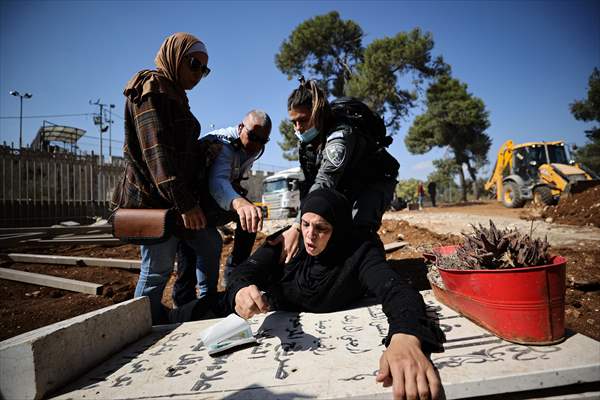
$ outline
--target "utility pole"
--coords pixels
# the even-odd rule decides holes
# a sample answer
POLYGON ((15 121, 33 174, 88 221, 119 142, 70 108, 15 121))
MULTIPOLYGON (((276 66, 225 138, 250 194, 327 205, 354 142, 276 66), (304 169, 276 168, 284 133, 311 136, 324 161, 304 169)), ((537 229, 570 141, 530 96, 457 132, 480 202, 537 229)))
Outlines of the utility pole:
POLYGON ((95 102, 89 101, 89 105, 97 105, 99 108, 99 114, 94 115, 94 124, 99 126, 100 147, 99 164, 102 165, 103 163, 103 133, 109 129, 110 125, 105 127, 104 124, 105 120, 104 115, 104 107, 110 108, 111 105, 105 104, 100 103, 100 99, 97 99, 95 102))

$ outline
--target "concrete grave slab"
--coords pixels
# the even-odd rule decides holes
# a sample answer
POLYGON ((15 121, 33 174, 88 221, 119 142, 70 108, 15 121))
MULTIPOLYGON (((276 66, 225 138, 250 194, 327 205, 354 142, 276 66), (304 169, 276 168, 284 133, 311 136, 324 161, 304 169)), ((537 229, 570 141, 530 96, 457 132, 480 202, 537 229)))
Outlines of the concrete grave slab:
MULTIPOLYGON (((258 345, 217 357, 210 357, 199 337, 200 332, 218 320, 211 320, 186 323, 165 332, 158 330, 118 354, 63 390, 55 399, 152 399, 165 398, 188 399, 300 399, 304 398, 327 399, 391 399, 391 390, 375 383, 379 358, 384 348, 381 342, 387 332, 387 322, 380 306, 368 306, 341 312, 322 314, 278 312, 252 318, 250 322, 258 340, 258 345)), ((573 392, 570 385, 598 381, 600 374, 600 342, 578 334, 570 336, 561 344, 550 346, 523 346, 501 340, 436 301, 430 291, 424 293, 430 316, 439 322, 447 337, 444 353, 432 354, 432 360, 440 372, 448 400, 502 393, 537 390, 541 388, 568 388, 568 395, 573 392)))
POLYGON ((10 339, 0 342, 0 398, 8 400, 39 399, 84 373, 128 345, 147 335, 152 330, 149 301, 147 297, 142 297, 114 305, 28 332, 10 339))
POLYGON ((0 279, 4 279, 27 283, 37 285, 62 289, 71 291, 96 295, 100 294, 104 285, 64 278, 43 274, 34 273, 6 268, 0 268, 0 279))
POLYGON ((112 258, 83 257, 73 256, 64 256, 37 254, 16 253, 10 253, 5 255, 14 262, 29 263, 56 264, 61 265, 80 265, 118 268, 131 269, 140 269, 141 264, 141 260, 116 259, 112 258))

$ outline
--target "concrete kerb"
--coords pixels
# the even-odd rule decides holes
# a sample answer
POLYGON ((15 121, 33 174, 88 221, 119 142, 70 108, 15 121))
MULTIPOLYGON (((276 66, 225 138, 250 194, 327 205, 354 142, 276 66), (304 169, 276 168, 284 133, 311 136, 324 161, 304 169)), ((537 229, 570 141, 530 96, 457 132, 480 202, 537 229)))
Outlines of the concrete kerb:
POLYGON ((98 310, 47 326, 0 342, 0 398, 8 400, 17 399, 40 399, 92 368, 127 345, 136 341, 151 332, 152 326, 148 297, 141 297, 98 310))
POLYGON ((129 269, 140 269, 141 261, 137 260, 106 258, 89 257, 67 256, 18 253, 10 253, 6 256, 15 262, 28 263, 57 264, 60 265, 80 265, 102 267, 107 267, 129 269))
POLYGON ((5 279, 37 285, 50 287, 77 292, 98 295, 102 292, 103 285, 87 282, 63 278, 49 275, 35 273, 5 268, 0 268, 0 279, 5 279))

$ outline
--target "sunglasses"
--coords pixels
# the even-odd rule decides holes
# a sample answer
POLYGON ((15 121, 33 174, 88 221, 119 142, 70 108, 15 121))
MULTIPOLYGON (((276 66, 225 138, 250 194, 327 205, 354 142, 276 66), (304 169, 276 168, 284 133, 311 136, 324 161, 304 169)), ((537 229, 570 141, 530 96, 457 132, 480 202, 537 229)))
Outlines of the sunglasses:
POLYGON ((207 65, 203 64, 198 60, 195 58, 191 56, 189 56, 189 67, 191 71, 196 72, 201 72, 203 78, 207 77, 211 71, 208 67, 207 65))
POLYGON ((261 137, 254 132, 249 129, 244 125, 244 127, 247 131, 248 139, 253 142, 259 143, 264 146, 265 145, 269 142, 270 138, 265 138, 261 137))

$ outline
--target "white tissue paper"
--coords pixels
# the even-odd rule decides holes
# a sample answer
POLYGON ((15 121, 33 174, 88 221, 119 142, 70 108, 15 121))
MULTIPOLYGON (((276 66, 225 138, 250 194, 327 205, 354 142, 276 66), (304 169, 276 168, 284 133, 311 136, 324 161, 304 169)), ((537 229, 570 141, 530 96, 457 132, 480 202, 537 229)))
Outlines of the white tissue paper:
POLYGON ((250 325, 242 318, 237 315, 232 313, 221 321, 211 326, 200 333, 200 338, 208 350, 209 355, 227 350, 233 347, 255 342, 257 342, 253 335, 250 325))

